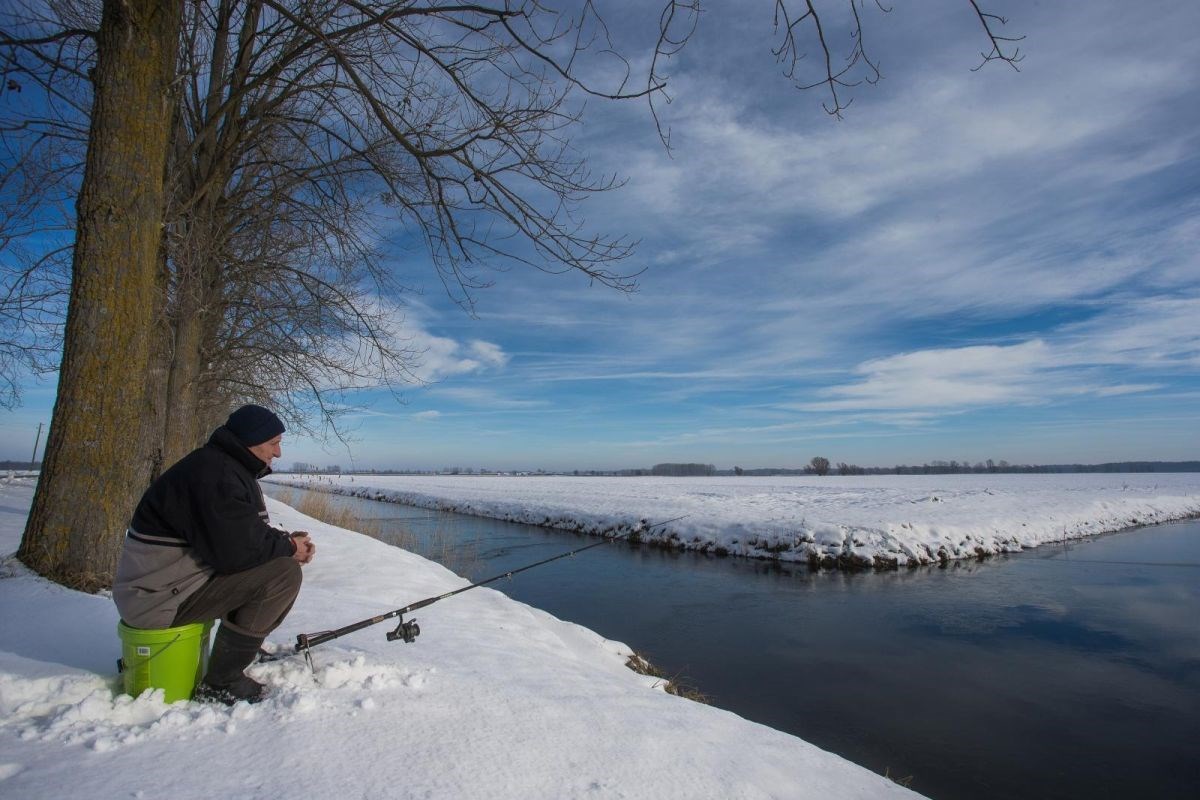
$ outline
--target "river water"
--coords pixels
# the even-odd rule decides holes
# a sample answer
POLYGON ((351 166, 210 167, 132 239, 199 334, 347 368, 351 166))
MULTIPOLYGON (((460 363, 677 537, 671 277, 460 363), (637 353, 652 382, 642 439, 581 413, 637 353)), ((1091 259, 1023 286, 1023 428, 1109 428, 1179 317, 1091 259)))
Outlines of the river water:
MULTIPOLYGON (((491 585, 494 589, 627 644, 707 695, 712 704, 789 733, 902 782, 936 800, 999 798, 1200 798, 1200 521, 1145 528, 983 561, 889 572, 851 574, 613 543, 491 585)), ((543 528, 339 496, 332 501, 351 510, 375 535, 441 561, 474 581, 596 541, 543 528)))

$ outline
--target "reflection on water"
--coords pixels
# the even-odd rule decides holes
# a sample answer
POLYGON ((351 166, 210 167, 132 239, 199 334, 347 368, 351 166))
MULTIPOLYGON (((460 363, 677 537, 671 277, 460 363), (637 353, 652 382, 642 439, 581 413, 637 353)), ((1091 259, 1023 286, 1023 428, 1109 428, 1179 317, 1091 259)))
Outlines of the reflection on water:
MULTIPOLYGON (((719 706, 798 736, 881 773, 914 777, 910 787, 933 798, 1196 798, 1200 784, 1200 623, 1200 522, 1159 526, 990 560, 884 573, 812 573, 806 567, 612 544, 491 585, 509 595, 631 645, 670 674, 684 674, 719 706)), ((595 541, 573 534, 357 499, 336 498, 360 516, 374 518, 380 536, 434 557, 467 565, 459 572, 476 581, 595 541)))

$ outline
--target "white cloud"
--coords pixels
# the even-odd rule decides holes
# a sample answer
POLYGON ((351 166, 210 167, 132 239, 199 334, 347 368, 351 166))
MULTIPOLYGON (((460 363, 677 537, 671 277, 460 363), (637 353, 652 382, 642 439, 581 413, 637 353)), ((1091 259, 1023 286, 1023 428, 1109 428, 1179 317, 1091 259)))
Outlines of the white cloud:
POLYGON ((1153 297, 1127 301, 1084 323, 1068 326, 1063 330, 1068 340, 1065 348, 1069 357, 1079 362, 1157 369, 1197 370, 1200 365, 1200 297, 1153 297))
POLYGON ((1109 309, 1086 322, 1063 326, 1043 337, 1012 344, 918 350, 865 361, 856 368, 857 381, 820 390, 822 399, 786 407, 813 412, 885 410, 938 410, 949 412, 971 408, 1012 404, 1034 404, 1081 396, 1108 397, 1156 391, 1165 385, 1155 381, 1124 381, 1112 368, 1138 373, 1166 368, 1176 371, 1200 369, 1200 298, 1148 298, 1109 309))
POLYGON ((435 383, 448 378, 504 368, 509 358, 500 345, 478 339, 462 342, 451 338, 434 335, 423 328, 411 323, 404 330, 405 343, 415 354, 414 374, 422 383, 435 383))
POLYGON ((980 346, 911 352, 865 362, 855 370, 863 378, 859 382, 829 389, 824 392, 830 400, 803 404, 802 409, 813 411, 841 411, 845 410, 955 408, 1013 402, 1026 403, 1043 399, 1046 381, 1033 379, 1039 372, 1053 365, 1050 350, 1040 339, 1009 346, 980 346))
POLYGON ((1104 397, 1151 392, 1163 388, 1164 384, 1146 383, 1141 384, 1125 384, 1102 387, 1095 389, 1095 394, 1104 397))
POLYGON ((461 386, 450 387, 442 385, 430 389, 431 395, 490 411, 515 412, 529 411, 543 414, 555 411, 548 400, 512 397, 501 392, 488 388, 461 386))
POLYGON ((469 342, 467 349, 480 364, 485 367, 498 368, 503 367, 509 362, 509 357, 499 345, 481 340, 476 339, 469 342))

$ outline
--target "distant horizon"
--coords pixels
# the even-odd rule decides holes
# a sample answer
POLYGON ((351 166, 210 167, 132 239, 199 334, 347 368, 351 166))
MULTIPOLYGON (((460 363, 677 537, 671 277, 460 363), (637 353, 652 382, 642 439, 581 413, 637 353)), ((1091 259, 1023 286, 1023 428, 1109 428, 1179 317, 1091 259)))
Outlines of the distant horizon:
MULTIPOLYGON (((317 467, 317 472, 323 472, 332 466, 340 467, 342 472, 411 472, 446 473, 455 469, 496 472, 541 472, 559 474, 590 472, 610 473, 652 469, 655 464, 699 463, 712 465, 719 471, 732 471, 739 467, 747 471, 801 471, 807 468, 812 457, 819 456, 830 459, 832 474, 840 463, 871 470, 892 470, 896 468, 945 467, 952 462, 972 468, 979 464, 987 465, 988 458, 966 460, 941 458, 854 461, 828 454, 835 451, 815 451, 798 463, 784 462, 755 463, 747 459, 707 459, 676 461, 657 459, 641 465, 597 465, 581 466, 549 463, 496 466, 492 463, 480 463, 483 459, 466 459, 441 463, 429 462, 419 465, 360 461, 344 453, 340 460, 337 454, 324 452, 315 460, 294 455, 299 448, 291 444, 286 433, 281 457, 274 471, 290 471, 293 464, 300 462, 317 467)), ((1059 458, 1020 461, 1006 458, 990 458, 998 468, 1002 463, 1007 468, 1098 467, 1121 464, 1148 464, 1159 465, 1200 464, 1200 456, 1189 458, 1101 458, 1086 460, 1059 458)), ((9 440, 0 440, 0 469, 29 469, 30 460, 21 458, 9 440)), ((44 450, 46 433, 43 429, 39 454, 44 450)), ((304 452, 312 452, 311 443, 305 443, 304 452)), ((40 468, 40 457, 34 464, 40 468)))
MULTIPOLYGON (((1066 472, 1074 471, 1101 472, 1200 472, 1200 459, 1179 461, 1145 460, 1111 461, 1090 463, 1072 462, 1060 462, 1037 464, 996 463, 993 467, 988 467, 985 462, 955 463, 939 460, 919 463, 897 464, 887 466, 851 464, 847 462, 832 462, 829 475, 837 474, 840 463, 876 474, 894 472, 897 468, 912 470, 926 469, 943 474, 994 474, 1051 470, 1066 472), (1187 467, 1187 469, 1150 469, 1150 467, 1187 467), (1103 470, 1106 466, 1114 469, 1103 470)), ((278 465, 272 471, 277 474, 368 474, 394 473, 409 474, 466 475, 523 473, 561 475, 633 475, 637 473, 649 473, 655 467, 625 467, 612 469, 590 468, 575 468, 555 469, 535 468, 445 467, 375 467, 343 468, 338 464, 317 465, 303 464, 312 470, 297 470, 294 462, 286 466, 278 465)), ((771 472, 812 474, 809 466, 784 467, 776 466, 742 467, 738 465, 723 467, 711 463, 717 473, 724 475, 733 474, 740 468, 747 474, 771 472)))

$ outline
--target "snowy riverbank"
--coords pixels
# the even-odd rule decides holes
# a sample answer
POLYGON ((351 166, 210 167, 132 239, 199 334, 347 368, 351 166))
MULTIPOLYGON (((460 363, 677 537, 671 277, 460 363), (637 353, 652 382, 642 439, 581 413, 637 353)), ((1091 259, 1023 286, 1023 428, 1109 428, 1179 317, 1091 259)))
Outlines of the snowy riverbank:
POLYGON ((1018 550, 1052 542, 1200 515, 1200 473, 1110 474, 680 478, 618 478, 539 476, 334 476, 276 475, 268 480, 288 485, 607 536, 625 535, 637 525, 687 515, 683 519, 640 536, 683 549, 848 567, 924 564, 1018 550))
MULTIPOLYGON (((866 798, 918 796, 877 775, 787 735, 726 712, 666 694, 655 680, 626 669, 627 647, 482 587, 429 607, 417 615, 424 633, 414 644, 387 643, 384 623, 315 649, 316 678, 298 657, 251 668, 271 689, 271 696, 259 706, 216 707, 192 703, 164 704, 151 694, 135 699, 116 694, 117 615, 109 598, 70 591, 32 575, 12 558, 27 514, 33 483, 20 479, 0 485, 0 721, 0 796, 18 798, 219 797, 512 798, 866 798)), ((329 629, 465 585, 463 580, 429 561, 361 535, 327 526, 269 500, 275 525, 311 531, 320 548, 296 607, 272 642, 291 642, 297 633, 329 629)))

